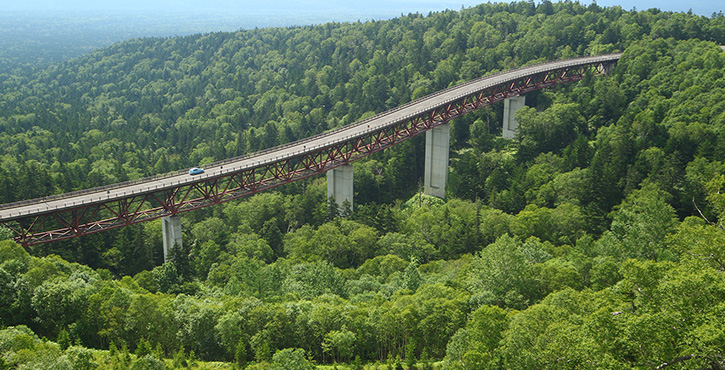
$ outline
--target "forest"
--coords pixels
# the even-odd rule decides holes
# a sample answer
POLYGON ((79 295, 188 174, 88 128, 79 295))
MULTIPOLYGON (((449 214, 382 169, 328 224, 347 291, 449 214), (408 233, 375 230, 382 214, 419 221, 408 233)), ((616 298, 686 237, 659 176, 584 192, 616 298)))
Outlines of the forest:
POLYGON ((515 140, 501 139, 502 106, 490 106, 452 121, 449 179, 446 200, 420 194, 425 140, 421 136, 354 163, 355 208, 343 209, 327 199, 325 178, 312 178, 249 198, 183 214, 184 244, 163 261, 159 220, 71 240, 23 248, 0 229, 0 369, 421 369, 722 369, 725 365, 725 50, 725 17, 583 5, 576 2, 525 1, 426 14, 408 14, 392 20, 200 34, 185 37, 132 39, 41 70, 0 74, 0 203, 65 192, 192 167, 278 145, 352 122, 474 77, 547 60, 622 51, 623 56, 611 73, 527 95, 527 107, 518 112, 519 134, 515 140))

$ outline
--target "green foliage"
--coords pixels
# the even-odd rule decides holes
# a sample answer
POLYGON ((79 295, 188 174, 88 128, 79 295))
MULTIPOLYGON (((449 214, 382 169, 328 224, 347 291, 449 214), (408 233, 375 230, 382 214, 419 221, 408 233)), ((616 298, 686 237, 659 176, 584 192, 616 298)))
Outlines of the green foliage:
POLYGON ((11 238, 12 236, 12 231, 6 227, 4 226, 0 226, 0 240, 6 240, 11 238))
POLYGON ((141 358, 152 353, 152 349, 151 345, 147 339, 143 338, 141 338, 137 344, 135 353, 136 357, 141 358))
POLYGON ((724 224, 725 224, 725 204, 725 191, 722 189, 725 188, 725 175, 720 175, 715 177, 707 183, 707 187, 708 193, 707 198, 709 202, 713 205, 714 210, 717 214, 719 225, 721 229, 725 228, 724 224))
POLYGON ((61 329, 59 333, 56 341, 59 345, 61 350, 66 350, 72 344, 70 336, 67 330, 63 329, 61 329))
POLYGON ((666 203, 667 194, 663 192, 653 185, 648 184, 640 190, 633 191, 613 212, 613 220, 611 226, 611 231, 605 233, 598 243, 598 248, 601 254, 622 258, 669 259, 673 257, 671 253, 665 246, 665 237, 673 231, 676 224, 675 211, 670 205, 666 203))
POLYGON ((0 75, 0 201, 6 202, 161 173, 252 152, 333 128, 486 73, 549 59, 622 50, 625 54, 608 77, 588 76, 578 83, 526 96, 531 107, 519 112, 520 134, 514 142, 497 138, 500 107, 488 107, 453 121, 449 200, 417 194, 422 170, 422 140, 413 139, 355 164, 355 210, 328 208, 324 179, 314 179, 185 216, 185 243, 162 265, 158 222, 26 250, 10 240, 0 240, 0 356, 10 368, 166 368, 163 357, 173 358, 173 367, 204 367, 203 361, 226 361, 253 369, 312 369, 315 363, 388 361, 387 368, 412 367, 417 357, 426 369, 442 358, 444 369, 589 369, 722 367, 725 315, 723 163, 725 159, 723 84, 724 53, 708 39, 725 43, 723 18, 544 1, 491 4, 427 15, 411 14, 389 21, 214 33, 179 38, 130 40, 30 75, 0 75), (71 346, 71 339, 94 349, 71 346), (58 345, 38 337, 56 338, 58 345))
POLYGON ((404 283, 405 288, 415 293, 415 292, 422 283, 422 278, 418 269, 418 264, 412 261, 405 270, 403 275, 404 283))
POLYGON ((247 361, 246 343, 240 340, 238 344, 237 345, 234 355, 234 362, 237 367, 242 368, 246 365, 247 361))
POLYGON ((347 296, 344 285, 344 279, 340 272, 327 263, 323 262, 296 264, 292 268, 283 284, 284 291, 297 294, 303 298, 312 298, 329 293, 341 296, 347 296))
POLYGON ((98 368, 98 364, 94 361, 93 356, 93 352, 89 349, 77 346, 69 347, 65 352, 65 356, 69 359, 73 369, 84 370, 92 370, 98 368))
POLYGON ((721 229, 707 225, 699 218, 691 217, 686 219, 679 225, 676 233, 668 235, 667 240, 669 247, 682 254, 682 258, 692 258, 705 261, 713 268, 719 270, 725 269, 725 248, 723 248, 725 237, 725 232, 721 229))
POLYGON ((324 351, 332 355, 333 361, 338 362, 349 362, 354 352, 354 344, 356 340, 356 334, 347 329, 347 327, 343 325, 340 331, 337 330, 331 331, 325 335, 322 347, 324 351))
POLYGON ((172 284, 174 277, 178 277, 181 282, 190 281, 193 275, 193 270, 191 265, 190 254, 191 248, 186 245, 179 245, 175 243, 170 249, 167 264, 174 267, 173 268, 174 273, 169 273, 169 280, 166 284, 172 284))
POLYGON ((288 235, 285 244, 285 250, 291 259, 299 261, 311 260, 316 261, 329 261, 335 266, 341 268, 357 267, 376 254, 377 232, 372 228, 354 221, 338 219, 332 222, 325 223, 315 230, 303 227, 288 235))
MULTIPOLYGON (((27 251, 18 244, 12 241, 8 240, 2 240, 0 243, 0 262, 4 264, 10 261, 16 261, 21 263, 26 264, 31 260, 30 256, 27 251)), ((24 271, 17 271, 20 272, 26 272, 24 271)))
POLYGON ((181 347, 176 353, 173 358, 173 367, 176 368, 188 367, 188 363, 186 359, 186 356, 183 345, 181 347))
MULTIPOLYGON (((417 207, 408 207, 406 211, 411 212, 403 226, 403 231, 416 238, 432 245, 437 252, 435 257, 442 258, 455 258, 463 254, 473 252, 479 249, 481 237, 479 230, 479 222, 478 211, 474 204, 453 199, 443 204, 417 207)), ((415 201, 413 197, 409 202, 415 201)))
POLYGON ((405 354, 405 363, 407 368, 409 369, 413 369, 416 363, 416 344, 414 339, 410 340, 406 347, 405 354))
POLYGON ((395 273, 404 272, 410 264, 396 255, 383 255, 385 256, 380 256, 367 260, 363 265, 358 268, 358 272, 380 278, 381 280, 385 281, 395 273))
POLYGON ((462 369, 466 368, 487 369, 492 361, 503 337, 504 331, 508 325, 507 313, 503 309, 493 306, 482 306, 471 314, 467 327, 458 330, 448 344, 444 365, 444 369, 462 369))
POLYGON ((275 353, 272 359, 271 369, 278 370, 311 370, 315 367, 306 359, 304 349, 298 348, 288 348, 286 349, 280 350, 275 353))
POLYGON ((493 304, 503 307, 522 309, 528 306, 532 302, 540 298, 539 283, 535 278, 534 271, 534 261, 529 260, 523 249, 524 243, 508 236, 504 235, 488 246, 473 260, 468 281, 470 285, 469 290, 474 293, 473 300, 478 304, 493 304))
POLYGON ((93 289, 87 282, 80 280, 71 280, 67 280, 54 282, 50 281, 46 281, 34 290, 31 301, 31 305, 35 312, 40 323, 41 332, 45 334, 54 336, 63 328, 80 319, 81 315, 85 312, 85 307, 90 290, 93 289))
POLYGON ((14 327, 8 327, 0 330, 0 353, 2 353, 7 366, 11 368, 21 365, 33 368, 39 368, 50 369, 54 368, 63 369, 71 369, 71 364, 67 358, 63 357, 61 352, 55 345, 41 340, 35 335, 31 329, 25 326, 16 326, 14 327))
POLYGON ((148 354, 138 359, 135 363, 134 361, 133 365, 129 368, 132 370, 165 370, 167 367, 163 361, 153 356, 153 355, 148 354))
POLYGON ((516 157, 521 161, 530 161, 540 153, 559 153, 587 130, 585 119, 580 112, 580 107, 573 103, 568 104, 553 104, 543 112, 539 113, 530 108, 524 109, 517 113, 517 120, 520 124, 518 133, 519 147, 516 157))

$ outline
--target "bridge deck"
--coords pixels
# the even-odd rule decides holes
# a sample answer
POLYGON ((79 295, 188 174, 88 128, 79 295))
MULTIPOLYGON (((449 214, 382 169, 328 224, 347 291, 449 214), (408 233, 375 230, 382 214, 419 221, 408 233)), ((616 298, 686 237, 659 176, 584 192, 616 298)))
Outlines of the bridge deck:
POLYGON ((479 78, 427 96, 367 119, 350 124, 341 128, 288 144, 266 150, 206 168, 203 175, 190 176, 187 172, 122 184, 118 184, 69 194, 18 202, 0 206, 0 221, 8 221, 80 206, 111 201, 125 198, 132 194, 143 194, 190 184, 214 177, 221 176, 307 153, 345 141, 408 119, 413 116, 450 103, 464 97, 494 86, 526 76, 572 66, 614 61, 618 60, 621 54, 610 54, 601 56, 585 57, 539 64, 479 78))

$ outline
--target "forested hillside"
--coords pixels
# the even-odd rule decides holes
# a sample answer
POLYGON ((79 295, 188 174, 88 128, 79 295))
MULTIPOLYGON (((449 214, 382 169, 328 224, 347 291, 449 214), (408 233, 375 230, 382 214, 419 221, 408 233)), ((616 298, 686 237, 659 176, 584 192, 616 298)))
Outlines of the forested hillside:
POLYGON ((328 204, 323 177, 224 205, 183 215, 184 247, 162 264, 158 221, 27 250, 8 240, 0 244, 0 368, 185 368, 310 369, 317 364, 339 364, 337 368, 550 369, 719 369, 725 366, 725 57, 725 18, 583 6, 575 3, 521 3, 485 4, 464 11, 405 16, 389 21, 198 35, 180 38, 131 40, 31 75, 0 75, 0 200, 7 202, 171 171, 262 149, 339 126, 479 75, 549 59, 621 51, 625 52, 612 73, 526 96, 529 107, 519 112, 520 134, 513 142, 500 138, 501 107, 489 107, 454 121, 448 200, 419 195, 423 140, 415 139, 355 164, 355 208, 351 213, 328 204))

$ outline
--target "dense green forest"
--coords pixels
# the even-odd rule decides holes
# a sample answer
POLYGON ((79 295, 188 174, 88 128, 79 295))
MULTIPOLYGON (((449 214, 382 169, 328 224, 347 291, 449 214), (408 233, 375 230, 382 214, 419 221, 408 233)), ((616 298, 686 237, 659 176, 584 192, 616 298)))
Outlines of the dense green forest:
POLYGON ((162 264, 159 221, 27 249, 7 239, 0 244, 0 369, 162 369, 166 368, 339 369, 722 369, 725 365, 725 56, 725 17, 631 10, 549 1, 481 5, 459 11, 409 15, 388 21, 268 29, 127 41, 36 73, 0 75, 0 202, 8 202, 172 171, 270 147, 342 125, 480 75, 550 59, 622 51, 624 55, 609 76, 589 76, 580 82, 527 95, 528 108, 519 111, 520 132, 516 140, 500 139, 501 106, 488 107, 453 121, 451 162, 447 201, 419 194, 424 142, 419 137, 355 164, 355 208, 352 213, 327 203, 324 177, 183 215, 184 246, 162 264))

